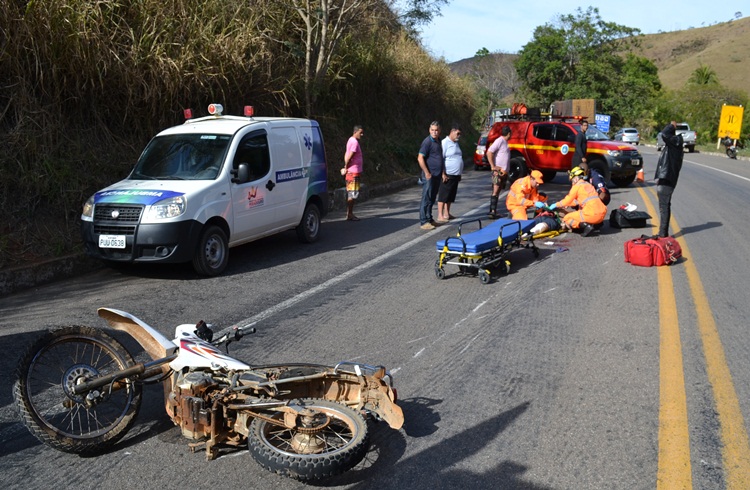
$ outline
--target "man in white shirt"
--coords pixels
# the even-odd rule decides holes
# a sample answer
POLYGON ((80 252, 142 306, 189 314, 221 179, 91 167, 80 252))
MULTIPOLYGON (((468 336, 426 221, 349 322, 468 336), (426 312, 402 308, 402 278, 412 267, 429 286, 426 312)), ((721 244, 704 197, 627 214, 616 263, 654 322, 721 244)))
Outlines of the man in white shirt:
POLYGON ((462 153, 459 144, 461 133, 459 125, 454 123, 451 128, 449 135, 442 141, 442 149, 445 165, 445 171, 438 195, 438 222, 446 222, 455 217, 450 214, 450 209, 451 205, 455 200, 458 184, 460 182, 463 169, 463 162, 462 153))

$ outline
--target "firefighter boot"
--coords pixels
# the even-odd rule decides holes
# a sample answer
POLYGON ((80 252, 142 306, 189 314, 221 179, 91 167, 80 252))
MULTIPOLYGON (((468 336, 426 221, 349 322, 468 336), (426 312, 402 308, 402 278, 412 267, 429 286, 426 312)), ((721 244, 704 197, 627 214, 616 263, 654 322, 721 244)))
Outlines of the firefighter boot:
POLYGON ((497 219, 498 217, 496 210, 497 210, 498 198, 498 196, 491 196, 489 214, 488 212, 488 217, 491 219, 497 219))

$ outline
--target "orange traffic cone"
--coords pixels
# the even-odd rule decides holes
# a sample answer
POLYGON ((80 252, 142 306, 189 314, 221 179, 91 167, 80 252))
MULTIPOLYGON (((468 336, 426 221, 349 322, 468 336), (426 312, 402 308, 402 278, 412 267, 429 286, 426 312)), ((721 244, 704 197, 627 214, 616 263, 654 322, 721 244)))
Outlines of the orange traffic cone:
POLYGON ((636 180, 641 183, 645 182, 644 173, 643 169, 642 168, 638 170, 636 176, 636 180))

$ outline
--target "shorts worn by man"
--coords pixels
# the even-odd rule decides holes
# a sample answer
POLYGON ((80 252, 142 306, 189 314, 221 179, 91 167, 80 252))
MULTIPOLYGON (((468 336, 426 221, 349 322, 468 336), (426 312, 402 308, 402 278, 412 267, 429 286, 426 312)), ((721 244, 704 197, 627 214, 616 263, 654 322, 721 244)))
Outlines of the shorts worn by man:
POLYGON ((425 230, 430 230, 436 228, 436 223, 433 219, 432 212, 445 171, 444 159, 440 139, 440 123, 434 120, 429 127, 429 136, 424 139, 421 145, 417 159, 422 172, 424 181, 420 206, 420 227, 425 230))

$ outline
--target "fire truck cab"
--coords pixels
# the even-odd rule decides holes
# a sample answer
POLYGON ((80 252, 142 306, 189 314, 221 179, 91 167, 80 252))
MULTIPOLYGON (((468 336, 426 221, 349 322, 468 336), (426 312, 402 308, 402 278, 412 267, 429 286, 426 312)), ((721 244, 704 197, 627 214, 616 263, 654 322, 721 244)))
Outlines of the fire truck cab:
MULTIPOLYGON (((575 149, 575 137, 581 130, 580 124, 584 118, 576 117, 509 115, 496 120, 490 130, 490 134, 500 134, 500 129, 504 126, 510 126, 511 136, 507 142, 512 155, 509 165, 509 178, 511 182, 526 175, 532 170, 538 170, 543 173, 545 182, 553 179, 556 173, 570 170, 575 149)), ((643 159, 639 152, 631 145, 611 140, 593 125, 589 125, 587 133, 587 160, 591 168, 595 169, 608 181, 619 187, 627 186, 634 181, 638 170, 642 167, 643 159)))

